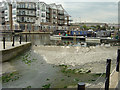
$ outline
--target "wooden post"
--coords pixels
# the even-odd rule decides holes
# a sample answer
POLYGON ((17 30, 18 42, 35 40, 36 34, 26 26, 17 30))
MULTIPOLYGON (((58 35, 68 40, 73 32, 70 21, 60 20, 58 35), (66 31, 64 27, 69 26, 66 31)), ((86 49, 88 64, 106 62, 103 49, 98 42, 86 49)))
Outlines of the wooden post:
POLYGON ((19 41, 21 45, 21 34, 20 36, 20 41, 19 41))
POLYGON ((15 36, 13 34, 13 41, 12 46, 14 46, 14 40, 15 36))
POLYGON ((27 33, 26 35, 26 43, 27 41, 27 33))
POLYGON ((78 90, 85 90, 85 83, 78 83, 78 90))
POLYGON ((109 90, 109 86, 110 74, 111 61, 111 59, 107 59, 106 72, 105 85, 105 90, 109 90))
POLYGON ((5 37, 3 37, 3 49, 5 49, 5 37))
POLYGON ((118 49, 117 58, 116 71, 119 72, 119 68, 120 56, 120 49, 118 49))

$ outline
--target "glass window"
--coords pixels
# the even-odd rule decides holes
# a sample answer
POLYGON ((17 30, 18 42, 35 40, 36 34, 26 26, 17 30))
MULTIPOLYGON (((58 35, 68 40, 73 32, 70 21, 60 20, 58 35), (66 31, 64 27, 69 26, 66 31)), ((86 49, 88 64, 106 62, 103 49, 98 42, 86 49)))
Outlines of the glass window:
POLYGON ((29 16, 27 19, 27 22, 29 22, 29 16))
POLYGON ((29 14, 29 11, 27 11, 27 14, 29 14))
POLYGON ((44 22, 44 19, 42 19, 42 22, 44 22))
POLYGON ((40 16, 45 17, 45 13, 41 13, 43 14, 40 16))
POLYGON ((42 5, 42 11, 45 11, 45 5, 42 5))

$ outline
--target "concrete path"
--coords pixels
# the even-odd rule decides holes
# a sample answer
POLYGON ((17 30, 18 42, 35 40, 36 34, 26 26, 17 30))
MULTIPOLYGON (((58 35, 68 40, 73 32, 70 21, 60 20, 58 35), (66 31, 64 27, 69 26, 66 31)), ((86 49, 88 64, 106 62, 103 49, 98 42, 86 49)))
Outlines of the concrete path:
POLYGON ((3 49, 3 43, 4 42, 0 41, 0 51, 3 50, 14 48, 18 46, 20 46, 28 43, 24 42, 21 42, 21 45, 19 42, 15 42, 14 45, 15 46, 12 46, 12 42, 5 42, 5 49, 3 49))

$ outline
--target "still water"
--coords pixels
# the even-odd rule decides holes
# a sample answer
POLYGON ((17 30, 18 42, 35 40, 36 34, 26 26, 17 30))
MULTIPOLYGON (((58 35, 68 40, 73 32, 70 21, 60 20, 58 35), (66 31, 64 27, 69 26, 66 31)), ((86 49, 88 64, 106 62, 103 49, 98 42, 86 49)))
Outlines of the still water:
MULTIPOLYGON (((93 46, 100 45, 100 43, 87 43, 83 40, 78 40, 80 39, 74 40, 65 39, 59 40, 50 40, 50 34, 27 34, 27 41, 32 43, 32 45, 52 45, 63 46, 67 46, 65 45, 70 46, 80 46, 80 44, 85 44, 85 42, 87 46, 93 46)), ((12 38, 13 34, 5 34, 4 36, 6 37, 6 41, 12 41, 12 38)), ((21 37, 22 35, 22 42, 25 42, 26 40, 26 34, 22 34, 21 37)), ((15 35, 15 41, 17 41, 18 42, 20 38, 20 37, 19 33, 18 35, 15 35)), ((2 36, 4 35, 0 35, 0 42, 2 40, 2 36)))

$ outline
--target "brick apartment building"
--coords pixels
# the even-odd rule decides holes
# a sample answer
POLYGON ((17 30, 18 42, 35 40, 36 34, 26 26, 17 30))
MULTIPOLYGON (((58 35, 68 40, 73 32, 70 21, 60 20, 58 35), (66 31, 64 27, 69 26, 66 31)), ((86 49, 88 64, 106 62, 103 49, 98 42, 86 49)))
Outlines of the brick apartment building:
POLYGON ((16 1, 12 2, 3 2, 4 6, 2 6, 6 9, 4 11, 5 25, 9 25, 9 13, 10 15, 9 8, 9 3, 13 4, 12 5, 12 17, 13 25, 13 29, 20 28, 21 30, 28 31, 52 31, 58 29, 68 29, 68 28, 70 25, 71 19, 70 21, 70 16, 64 9, 61 4, 57 5, 55 3, 51 4, 47 4, 44 2, 21 2, 16 1))

